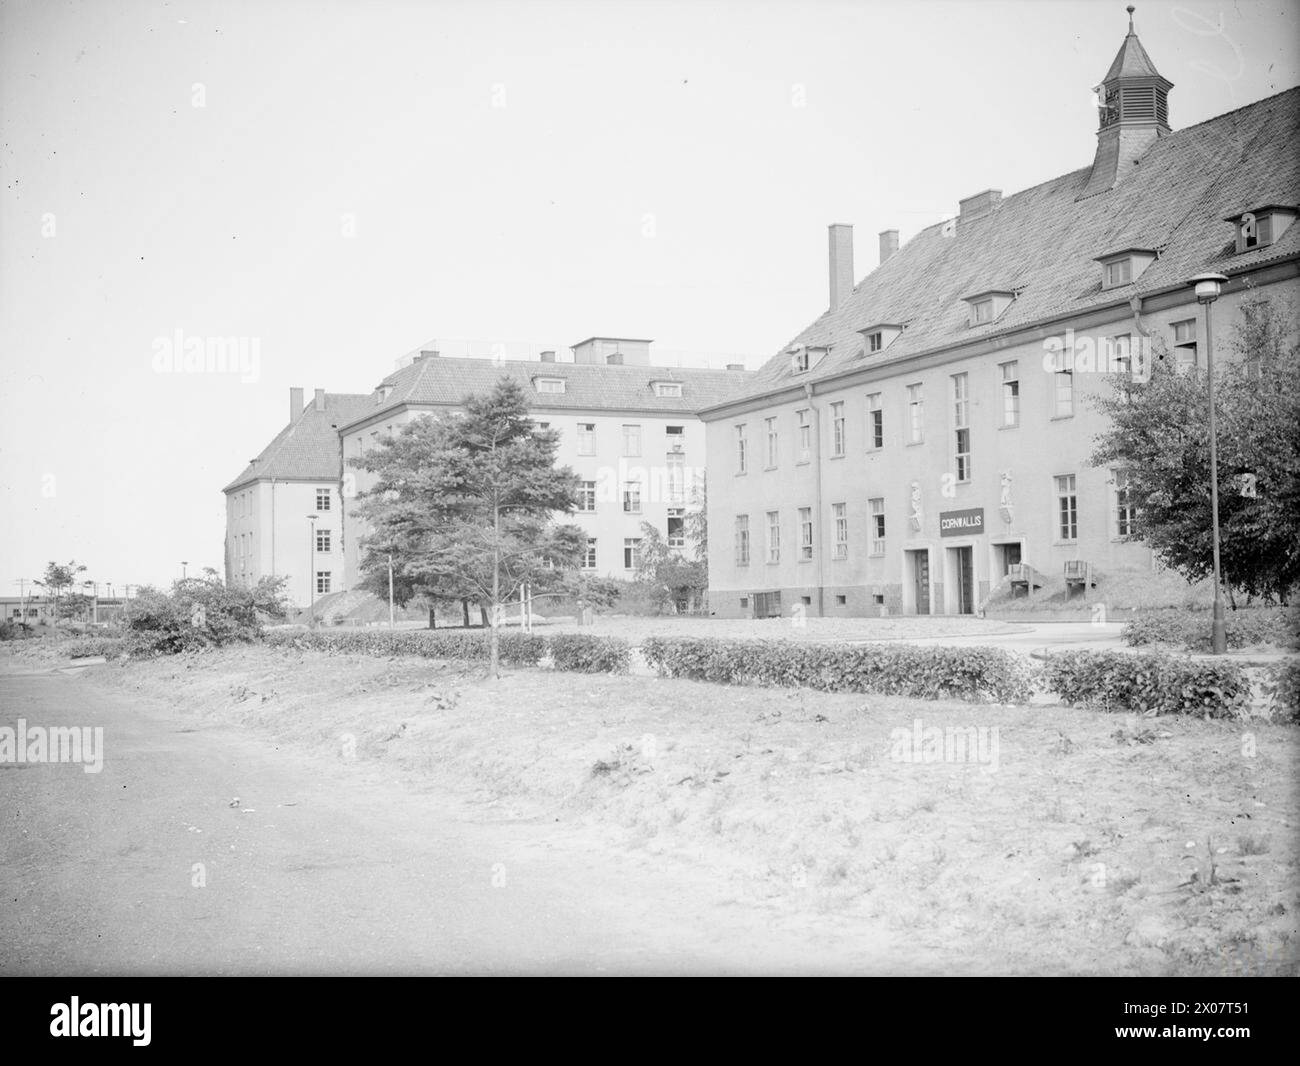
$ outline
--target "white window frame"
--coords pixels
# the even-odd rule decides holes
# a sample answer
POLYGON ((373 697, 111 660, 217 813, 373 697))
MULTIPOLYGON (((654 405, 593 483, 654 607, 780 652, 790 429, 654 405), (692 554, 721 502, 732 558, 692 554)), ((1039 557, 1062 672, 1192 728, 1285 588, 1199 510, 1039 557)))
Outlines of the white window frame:
POLYGON ((843 400, 830 403, 830 408, 832 423, 832 456, 837 457, 843 457, 846 453, 846 420, 844 412, 845 406, 843 400))
POLYGON ((874 557, 882 557, 885 553, 886 535, 885 502, 884 497, 877 497, 868 499, 869 513, 868 531, 869 537, 869 556, 874 557))
POLYGON ((800 507, 798 511, 800 538, 800 561, 812 560, 814 556, 813 521, 811 507, 800 507))
POLYGON ((848 558, 849 540, 849 528, 846 502, 832 503, 832 514, 834 525, 834 541, 833 558, 841 560, 848 558))
POLYGON ((908 426, 908 444, 920 444, 924 442, 924 398, 923 383, 915 383, 907 385, 908 426))
POLYGON ((780 562, 781 541, 780 530, 780 520, 779 511, 768 511, 766 515, 767 541, 767 562, 773 564, 780 562))

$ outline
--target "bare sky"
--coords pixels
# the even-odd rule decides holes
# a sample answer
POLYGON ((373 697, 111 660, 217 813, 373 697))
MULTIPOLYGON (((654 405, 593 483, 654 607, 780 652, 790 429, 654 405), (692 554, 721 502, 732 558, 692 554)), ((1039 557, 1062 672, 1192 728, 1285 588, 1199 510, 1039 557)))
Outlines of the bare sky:
MULTIPOLYGON (((1096 121, 1090 98, 1128 28, 1123 2, 412 3, 382 2, 38 2, 0 5, 0 591, 13 594, 51 558, 84 560, 97 581, 160 583, 207 565, 221 569, 224 507, 220 491, 286 422, 288 386, 368 392, 402 354, 435 337, 524 342, 562 348, 592 334, 651 337, 657 349, 746 354, 755 366, 826 308, 826 224, 854 223, 859 278, 876 265, 877 231, 897 227, 903 238, 956 212, 958 199, 991 186, 1009 193, 1091 163, 1096 121), (158 338, 242 337, 258 344, 258 373, 157 373, 158 338)), ((1160 71, 1172 81, 1171 124, 1180 129, 1300 82, 1295 1, 1172 4, 1139 2, 1136 29, 1160 71)))

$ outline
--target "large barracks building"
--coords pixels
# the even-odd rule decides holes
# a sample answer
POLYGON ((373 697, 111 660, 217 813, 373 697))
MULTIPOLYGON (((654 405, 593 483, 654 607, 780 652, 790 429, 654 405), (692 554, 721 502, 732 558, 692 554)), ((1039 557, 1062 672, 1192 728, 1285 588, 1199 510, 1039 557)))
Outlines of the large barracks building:
POLYGON ((707 426, 710 607, 719 616, 910 614, 972 614, 1001 583, 1033 573, 1061 582, 1066 574, 1150 568, 1151 554, 1142 544, 1126 540, 1135 511, 1122 470, 1091 467, 1093 440, 1104 424, 1092 401, 1122 374, 1150 373, 1154 363, 1204 372, 1206 314, 1187 280, 1209 270, 1229 278, 1213 307, 1214 355, 1227 357, 1244 295, 1297 295, 1300 90, 1287 91, 1183 130, 1171 128, 1167 82, 1141 44, 1130 27, 1098 91, 1099 125, 1092 164, 1011 196, 990 189, 960 200, 957 217, 923 231, 899 248, 897 231, 880 234, 879 266, 856 281, 851 227, 829 227, 829 308, 727 400, 700 412, 707 426))

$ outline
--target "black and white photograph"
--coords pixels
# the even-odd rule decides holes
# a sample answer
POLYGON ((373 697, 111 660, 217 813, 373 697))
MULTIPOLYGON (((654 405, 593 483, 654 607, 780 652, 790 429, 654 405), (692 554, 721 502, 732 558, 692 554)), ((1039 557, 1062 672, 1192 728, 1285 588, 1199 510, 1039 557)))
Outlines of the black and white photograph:
POLYGON ((293 992, 314 978, 869 977, 880 1013, 932 1026, 958 988, 1074 989, 1053 1033, 1091 1045, 1254 1042, 1286 1019, 1255 999, 1300 972, 1300 11, 1296 0, 259 0, 0 0, 0 973, 35 1004, 10 1017, 40 1047, 174 1047, 199 1038, 201 994, 263 1001, 253 977, 293 992), (903 1001, 924 986, 932 1017, 903 1001))

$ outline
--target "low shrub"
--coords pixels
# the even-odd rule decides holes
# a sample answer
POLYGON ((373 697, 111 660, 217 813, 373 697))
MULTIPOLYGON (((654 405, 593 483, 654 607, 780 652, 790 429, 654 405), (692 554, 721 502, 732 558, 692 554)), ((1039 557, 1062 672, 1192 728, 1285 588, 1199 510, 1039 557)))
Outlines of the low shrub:
POLYGON ((1300 723, 1300 658, 1293 658, 1273 666, 1269 672, 1269 680, 1274 687, 1274 693, 1281 716, 1285 720, 1300 723))
POLYGON ((119 637, 96 637, 70 641, 64 645, 62 650, 71 658, 81 658, 102 656, 106 658, 113 658, 119 655, 127 648, 123 639, 119 637))
POLYGON ((847 645, 767 640, 726 640, 710 638, 651 638, 641 644, 647 662, 665 675, 720 683, 809 687, 825 691, 870 692, 930 699, 947 698, 1022 703, 1032 694, 1035 670, 1031 663, 1005 650, 980 647, 921 647, 879 644, 847 645))
MULTIPOLYGON (((273 630, 267 632, 264 639, 269 645, 327 652, 375 655, 413 655, 427 658, 471 661, 488 660, 490 652, 488 631, 482 630, 445 631, 421 629, 396 630, 378 629, 332 630, 273 630)), ((500 661, 520 665, 536 665, 545 652, 545 637, 506 630, 499 635, 500 661)))
POLYGON ((1091 652, 1075 651, 1050 655, 1045 670, 1047 684, 1068 704, 1111 710, 1173 714, 1204 714, 1216 717, 1230 717, 1250 701, 1250 681, 1242 665, 1231 661, 1211 661, 1180 658, 1162 653, 1091 652))
POLYGON ((626 673, 629 667, 630 649, 628 642, 620 638, 564 633, 549 637, 547 642, 556 670, 593 673, 626 673))
MULTIPOLYGON (((1125 643, 1131 646, 1167 645, 1191 651, 1207 651, 1211 650, 1212 616, 1208 610, 1160 609, 1141 612, 1126 624, 1122 633, 1125 643)), ((1286 611, 1280 608, 1248 608, 1225 613, 1225 629, 1228 647, 1238 648, 1261 644, 1273 644, 1284 647, 1292 645, 1295 639, 1286 611)))
POLYGON ((250 588, 225 586, 214 574, 203 578, 188 578, 174 583, 170 592, 146 587, 127 603, 123 619, 125 647, 133 655, 171 654, 254 641, 261 635, 263 619, 284 617, 283 579, 265 578, 250 588))

